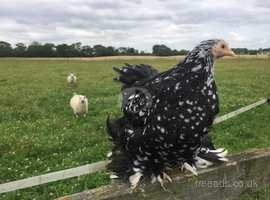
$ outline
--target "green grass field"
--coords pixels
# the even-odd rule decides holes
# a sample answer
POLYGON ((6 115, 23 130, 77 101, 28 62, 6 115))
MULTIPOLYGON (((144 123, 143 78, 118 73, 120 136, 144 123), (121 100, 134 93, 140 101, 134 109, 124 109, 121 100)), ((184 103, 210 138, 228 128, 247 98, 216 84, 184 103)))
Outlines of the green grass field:
MULTIPOLYGON (((167 69, 178 62, 174 59, 147 59, 92 61, 58 60, 29 60, 1 59, 0 65, 0 184, 19 179, 82 165, 88 163, 104 160, 110 148, 110 144, 107 138, 104 125, 107 114, 111 113, 115 116, 120 115, 120 110, 118 104, 119 85, 111 80, 115 75, 111 66, 121 66, 124 62, 135 63, 145 63, 153 65, 162 71, 167 69), (69 101, 74 91, 88 96, 90 104, 89 114, 86 119, 75 119, 69 106, 69 101), (75 72, 78 77, 78 86, 73 88, 66 85, 66 77, 69 72, 75 72)), ((217 62, 215 72, 220 97, 221 115, 259 100, 262 97, 270 96, 270 61, 266 59, 251 59, 225 59, 217 62)), ((254 148, 270 147, 270 106, 265 104, 236 118, 217 125, 213 128, 212 133, 217 146, 228 148, 231 153, 235 153, 254 148)), ((109 179, 105 172, 95 174, 67 180, 0 195, 0 199, 51 199, 109 183, 109 179)), ((269 200, 270 192, 257 193, 256 199, 269 200)))

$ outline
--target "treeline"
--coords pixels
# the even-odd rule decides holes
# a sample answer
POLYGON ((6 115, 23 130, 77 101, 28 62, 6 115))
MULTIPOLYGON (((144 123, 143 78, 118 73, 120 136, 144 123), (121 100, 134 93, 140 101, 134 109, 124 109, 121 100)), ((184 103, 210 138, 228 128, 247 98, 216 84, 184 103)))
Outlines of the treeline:
POLYGON ((270 52, 270 48, 266 48, 262 49, 264 48, 255 49, 239 48, 234 48, 232 49, 236 54, 243 55, 250 55, 265 54, 269 54, 270 52))
POLYGON ((131 47, 121 47, 117 48, 110 46, 97 45, 91 46, 87 45, 83 45, 79 42, 71 44, 62 44, 56 45, 52 43, 48 43, 42 44, 38 42, 33 42, 28 46, 23 43, 17 43, 14 48, 10 43, 4 41, 0 41, 0 57, 96 57, 105 56, 128 55, 151 55, 164 56, 183 55, 187 54, 188 50, 173 50, 168 47, 164 45, 154 45, 152 53, 147 53, 131 47))
MULTIPOLYGON (((189 52, 184 49, 180 50, 172 49, 162 44, 161 45, 157 44, 152 47, 152 53, 147 53, 131 47, 121 47, 117 48, 110 46, 97 45, 91 46, 87 45, 83 45, 79 42, 71 44, 59 44, 47 43, 43 44, 38 42, 33 42, 28 46, 23 43, 17 43, 14 47, 9 43, 4 41, 0 41, 0 57, 96 57, 105 56, 128 55, 130 56, 135 55, 149 55, 164 56, 185 55, 189 52)), ((240 54, 250 54, 252 55, 260 53, 270 53, 270 48, 266 49, 251 50, 244 48, 234 48, 235 53, 240 54)))
POLYGON ((28 46, 23 43, 17 43, 14 48, 9 42, 0 41, 0 57, 8 57, 12 56, 17 57, 92 57, 103 56, 126 55, 135 55, 144 54, 144 52, 140 52, 133 48, 125 47, 121 47, 117 49, 111 46, 106 47, 102 45, 96 45, 92 46, 86 45, 82 45, 80 42, 71 44, 62 44, 56 45, 52 43, 48 43, 42 44, 38 42, 33 42, 28 46))

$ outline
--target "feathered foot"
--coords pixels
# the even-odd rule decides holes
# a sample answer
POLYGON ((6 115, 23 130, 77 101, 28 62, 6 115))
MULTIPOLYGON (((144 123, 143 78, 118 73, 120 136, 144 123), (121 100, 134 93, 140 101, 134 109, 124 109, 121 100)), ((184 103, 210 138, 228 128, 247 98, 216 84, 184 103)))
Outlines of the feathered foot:
POLYGON ((196 166, 192 164, 191 166, 189 163, 185 162, 184 163, 182 166, 182 171, 185 169, 189 171, 196 176, 198 176, 197 170, 196 166))
POLYGON ((226 158, 227 154, 228 154, 228 150, 227 150, 223 148, 220 148, 216 150, 210 150, 211 153, 216 153, 216 154, 219 158, 220 161, 228 162, 228 158, 226 158))
POLYGON ((163 172, 162 173, 156 176, 154 175, 152 175, 151 182, 151 183, 155 183, 157 180, 164 191, 167 191, 167 189, 164 184, 164 181, 167 181, 171 183, 172 181, 172 179, 167 173, 163 172))
POLYGON ((211 162, 197 156, 195 159, 196 160, 195 163, 196 167, 200 169, 207 168, 213 165, 213 162, 211 162))
POLYGON ((114 174, 110 174, 110 179, 119 179, 119 176, 118 176, 114 174))
POLYGON ((205 149, 201 149, 200 153, 198 155, 195 159, 195 164, 197 168, 206 168, 211 166, 215 164, 213 163, 228 162, 228 158, 226 157, 228 153, 228 151, 227 150, 223 148, 215 149, 209 149, 203 148, 205 149))
POLYGON ((140 181, 143 175, 140 171, 139 171, 135 173, 129 177, 129 181, 131 186, 130 185, 131 192, 137 191, 136 190, 140 183, 140 181))

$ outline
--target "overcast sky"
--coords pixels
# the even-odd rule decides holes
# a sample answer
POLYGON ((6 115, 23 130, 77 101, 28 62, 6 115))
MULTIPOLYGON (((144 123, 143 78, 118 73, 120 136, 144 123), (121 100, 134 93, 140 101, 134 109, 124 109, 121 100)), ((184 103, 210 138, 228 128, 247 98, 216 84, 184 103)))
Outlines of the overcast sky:
POLYGON ((81 41, 84 44, 94 45, 95 44, 112 45, 117 47, 124 46, 130 46, 135 47, 141 50, 150 50, 153 44, 165 44, 172 48, 182 49, 183 48, 189 49, 202 40, 214 38, 222 38, 228 41, 232 47, 246 47, 251 48, 270 47, 270 1, 264 0, 182 0, 1 0, 0 11, 0 40, 8 41, 14 44, 18 42, 23 42, 28 44, 32 41, 63 43, 69 43, 81 41))

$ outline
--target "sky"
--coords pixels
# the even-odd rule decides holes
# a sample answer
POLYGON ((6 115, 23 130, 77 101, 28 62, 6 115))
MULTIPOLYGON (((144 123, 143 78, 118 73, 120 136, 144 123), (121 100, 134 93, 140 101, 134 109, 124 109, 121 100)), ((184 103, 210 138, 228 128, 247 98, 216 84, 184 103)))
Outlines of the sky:
POLYGON ((127 46, 134 47, 141 50, 150 51, 154 44, 164 44, 175 49, 190 49, 201 41, 206 39, 221 38, 226 40, 232 47, 263 48, 270 47, 270 1, 262 0, 160 0, 1 0, 0 13, 0 39, 9 42, 14 45, 19 42, 23 42, 29 45, 32 41, 47 42, 52 42, 57 44, 66 43, 82 42, 85 45, 90 45, 101 44, 107 46, 111 45, 116 47, 127 46))

